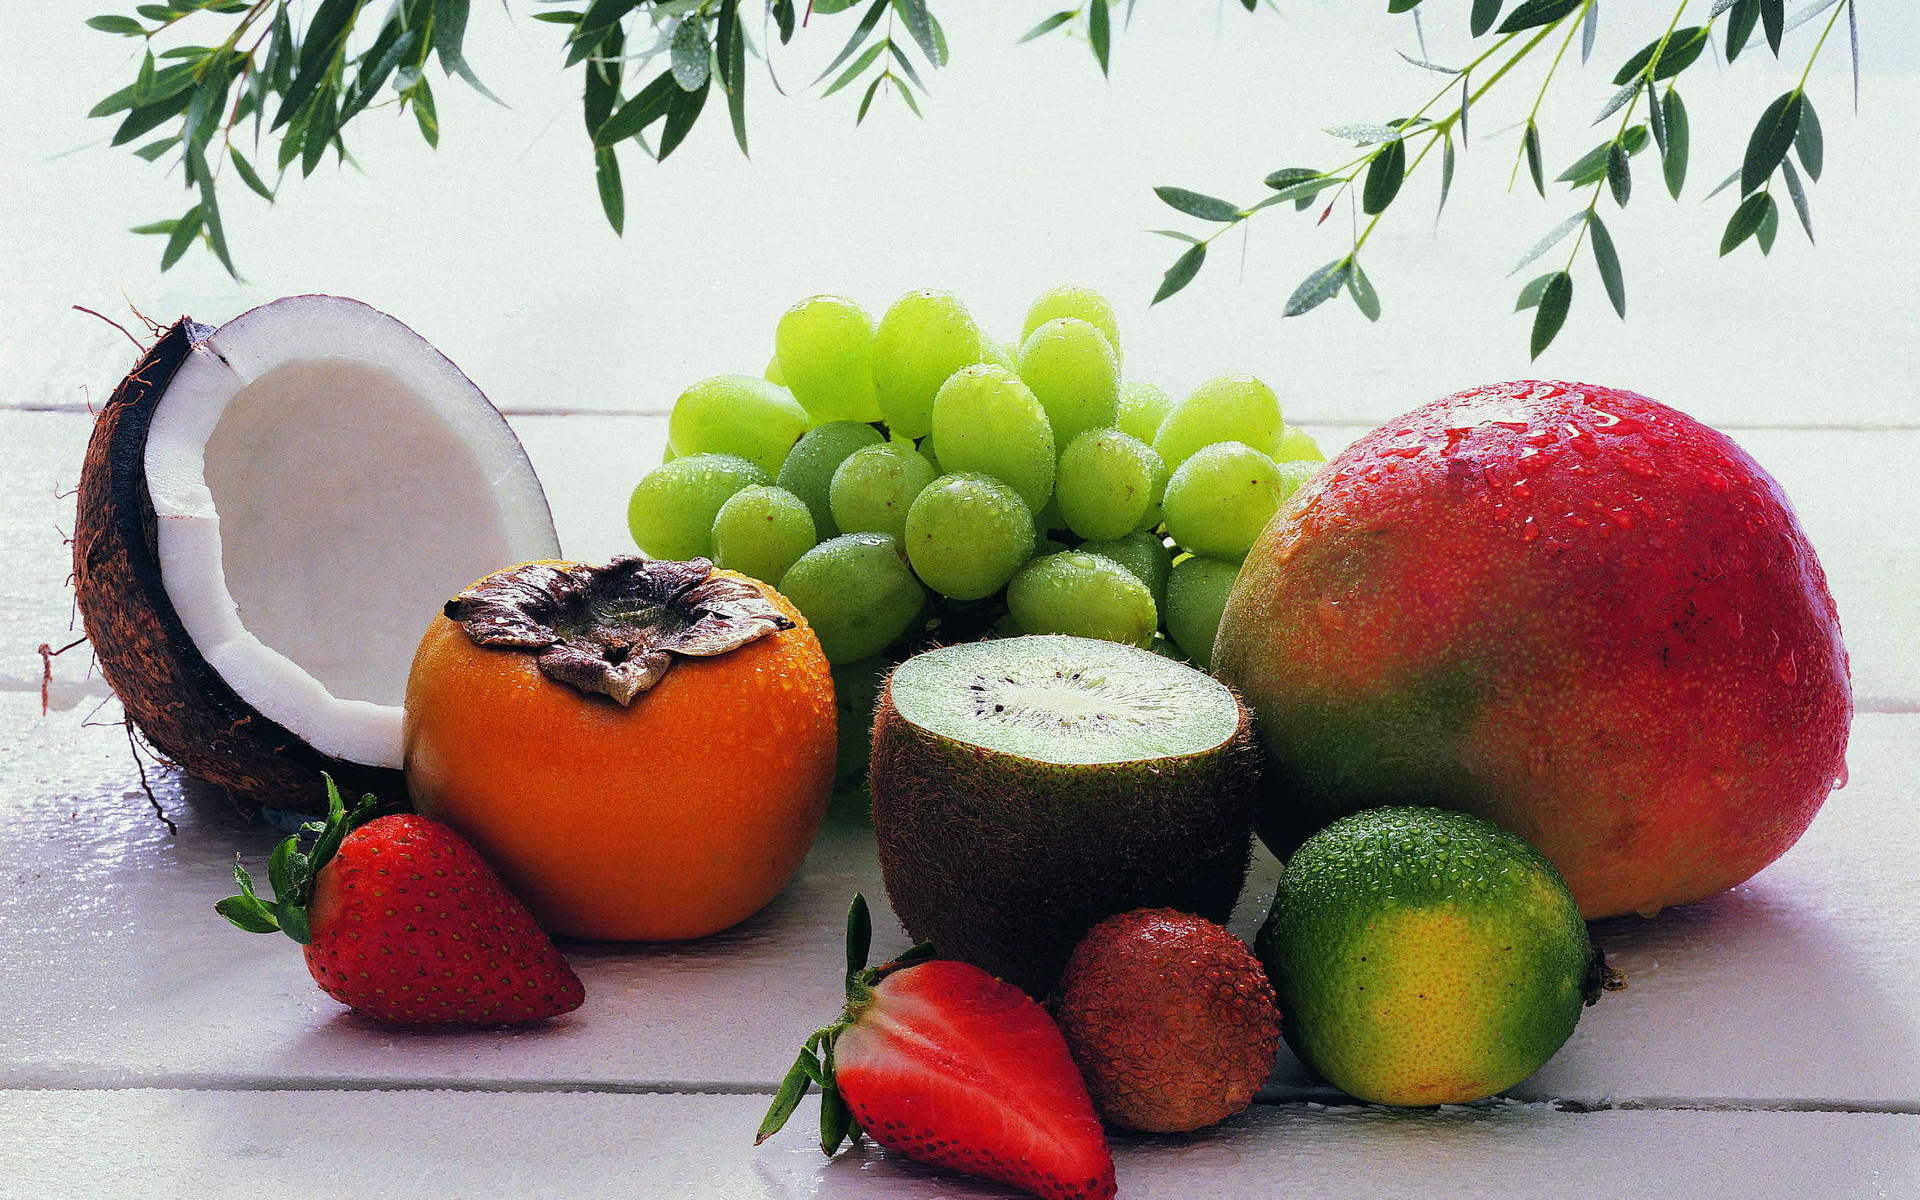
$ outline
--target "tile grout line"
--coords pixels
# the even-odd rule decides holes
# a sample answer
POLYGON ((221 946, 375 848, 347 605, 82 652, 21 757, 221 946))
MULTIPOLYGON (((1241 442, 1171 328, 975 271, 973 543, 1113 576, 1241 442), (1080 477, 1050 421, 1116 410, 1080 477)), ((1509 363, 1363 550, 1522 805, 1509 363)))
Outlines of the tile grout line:
MULTIPOLYGON (((235 1081, 216 1081, 186 1076, 124 1082, 53 1081, 0 1083, 0 1092, 74 1092, 171 1091, 241 1094, 264 1093, 448 1092, 494 1096, 561 1094, 656 1096, 772 1096, 776 1085, 730 1081, 644 1081, 629 1083, 586 1080, 384 1080, 369 1078, 316 1079, 266 1078, 235 1081)), ((1783 1113, 1920 1116, 1920 1102, 1749 1098, 1634 1097, 1590 1102, 1568 1098, 1505 1095, 1491 1098, 1493 1105, 1483 1111, 1498 1112, 1501 1105, 1545 1105, 1568 1115, 1622 1112, 1783 1113)), ((1272 1108, 1302 1108, 1312 1111, 1335 1108, 1396 1110, 1391 1106, 1365 1104, 1328 1089, 1305 1088, 1256 1097, 1253 1103, 1272 1108)), ((1475 1105, 1442 1105, 1441 1109, 1472 1110, 1475 1105)))

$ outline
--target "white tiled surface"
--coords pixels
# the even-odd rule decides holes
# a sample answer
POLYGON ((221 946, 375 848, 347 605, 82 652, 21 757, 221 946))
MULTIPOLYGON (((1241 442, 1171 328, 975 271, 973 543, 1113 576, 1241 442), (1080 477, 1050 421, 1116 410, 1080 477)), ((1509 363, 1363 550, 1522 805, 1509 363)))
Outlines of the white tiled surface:
MULTIPOLYGON (((1774 258, 1712 256, 1721 201, 1702 203, 1780 78, 1748 61, 1695 82, 1696 190, 1679 206, 1646 188, 1612 225, 1627 263, 1633 319, 1621 326, 1588 293, 1559 344, 1530 368, 1503 270, 1559 210, 1501 192, 1507 143, 1474 146, 1439 240, 1411 215, 1384 229, 1369 263, 1391 318, 1374 328, 1340 305, 1295 323, 1276 316, 1296 277, 1332 253, 1295 223, 1259 229, 1240 268, 1221 257, 1187 296, 1149 311, 1144 304, 1172 248, 1138 231, 1168 222, 1145 189, 1173 182, 1245 197, 1263 169, 1321 156, 1320 126, 1389 108, 1428 82, 1364 35, 1378 6, 1283 0, 1279 16, 1144 5, 1109 86, 1092 84, 1083 45, 1005 46, 1043 11, 1008 5, 947 17, 958 53, 921 125, 884 112, 855 133, 845 103, 756 95, 754 161, 741 163, 717 122, 661 169, 629 169, 630 235, 621 242, 601 227, 551 29, 476 6, 473 59, 515 108, 503 113, 443 88, 444 149, 428 155, 404 125, 370 125, 355 148, 371 174, 323 172, 269 209, 236 196, 228 214, 247 283, 193 261, 161 278, 154 243, 119 231, 177 206, 175 184, 102 148, 78 113, 129 69, 124 45, 71 28, 103 5, 57 0, 10 10, 0 69, 36 119, 0 123, 0 481, 0 629, 0 968, 0 1196, 883 1196, 1005 1194, 863 1151, 824 1163, 796 1127, 756 1153, 748 1133, 799 1037, 834 1007, 839 909, 856 886, 878 898, 870 844, 858 820, 837 817, 789 892, 744 927, 692 947, 572 947, 589 1004, 544 1031, 402 1037, 358 1021, 318 995, 290 948, 231 932, 210 913, 235 851, 256 859, 273 840, 206 789, 161 776, 155 791, 182 831, 172 838, 148 814, 119 732, 78 651, 56 661, 52 715, 39 715, 37 643, 67 641, 65 532, 87 416, 130 361, 125 341, 67 304, 218 320, 271 295, 321 289, 362 296, 421 328, 507 409, 545 478, 566 549, 587 558, 624 549, 624 489, 660 455, 660 408, 692 376, 759 364, 779 309, 812 290, 845 290, 877 304, 914 285, 950 286, 1006 331, 1031 293, 1066 278, 1102 286, 1120 305, 1131 372, 1181 388, 1216 370, 1260 372, 1330 450, 1377 420, 1465 384, 1536 373, 1634 386, 1725 426, 1785 484, 1826 566, 1843 617, 1859 700, 1850 777, 1799 847, 1748 885, 1704 905, 1596 928, 1632 985, 1589 1012, 1567 1048, 1505 1103, 1441 1114, 1313 1107, 1332 1098, 1286 1056, 1254 1110, 1196 1139, 1116 1138, 1123 1196, 1920 1196, 1920 627, 1920 396, 1920 245, 1898 221, 1920 178, 1901 145, 1920 90, 1920 15, 1906 5, 1865 4, 1863 113, 1848 113, 1841 74, 1815 72, 1830 165, 1814 196, 1819 248, 1784 229, 1774 258)), ((1563 158, 1607 88, 1596 70, 1559 124, 1563 158)), ((1263 858, 1236 924, 1250 934, 1274 876, 1263 858)), ((1609 3, 1605 36, 1631 47, 1638 6, 1609 3)))

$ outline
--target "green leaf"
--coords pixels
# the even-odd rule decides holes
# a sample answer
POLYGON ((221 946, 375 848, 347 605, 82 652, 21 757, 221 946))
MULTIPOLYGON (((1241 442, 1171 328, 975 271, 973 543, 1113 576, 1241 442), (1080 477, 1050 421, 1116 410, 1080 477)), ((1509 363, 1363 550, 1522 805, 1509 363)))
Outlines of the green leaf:
POLYGON ((433 49, 444 70, 460 78, 488 99, 504 106, 504 102, 482 83, 465 59, 463 49, 470 0, 436 0, 434 7, 433 36, 433 49))
POLYGON ((1734 211, 1725 229, 1720 247, 1720 255, 1725 256, 1757 231, 1765 219, 1767 213, 1775 208, 1773 198, 1767 192, 1756 192, 1746 197, 1734 211))
POLYGON ((1045 35, 1072 20, 1077 13, 1073 10, 1064 10, 1052 14, 1042 20, 1020 37, 1015 44, 1021 44, 1045 35))
POLYGON ((738 17, 738 0, 725 0, 720 17, 721 63, 725 80, 730 122, 738 145, 743 155, 749 154, 745 112, 745 100, 748 81, 745 63, 746 35, 738 17))
POLYGON ((1631 178, 1628 152, 1618 143, 1613 143, 1608 147, 1606 174, 1608 185, 1616 204, 1623 208, 1627 205, 1631 191, 1631 178))
POLYGON ((821 1091, 820 1124, 820 1145, 823 1153, 829 1157, 836 1153, 851 1131, 852 1121, 850 1111, 840 1095, 836 1086, 829 1082, 821 1091))
POLYGON ((1298 285, 1287 302, 1282 315, 1289 317, 1301 315, 1317 307, 1339 292, 1345 283, 1353 261, 1349 258, 1342 258, 1327 264, 1313 272, 1298 285))
POLYGON ((415 84, 412 96, 412 105, 417 124, 424 140, 431 146, 437 148, 439 133, 437 110, 429 82, 422 76, 415 84))
POLYGON ((181 139, 177 136, 170 136, 156 140, 134 150, 136 156, 148 162, 152 162, 180 143, 181 139))
POLYGON ((1584 65, 1590 61, 1596 43, 1598 18, 1600 8, 1598 0, 1594 0, 1587 8, 1582 22, 1581 35, 1581 60, 1584 65))
POLYGON ((820 1071, 812 1048, 803 1048, 793 1065, 785 1076, 757 1130, 756 1145, 763 1143, 784 1127, 804 1097, 813 1079, 820 1071))
POLYGON ((1762 214, 1754 235, 1763 254, 1770 254, 1778 232, 1779 218, 1777 203, 1769 203, 1762 214))
POLYGON ((1784 29, 1785 0, 1759 0, 1760 15, 1764 33, 1769 46, 1776 59, 1779 57, 1784 29))
POLYGON ((108 14, 91 17, 84 22, 87 27, 99 31, 124 36, 142 36, 146 31, 138 20, 128 16, 108 14))
POLYGON ((1443 142, 1441 185, 1435 219, 1437 224, 1440 215, 1444 210, 1450 191, 1456 168, 1456 154, 1453 140, 1450 133, 1443 142))
POLYGON ((1547 285, 1555 278, 1558 272, 1550 272, 1534 279, 1524 286, 1519 294, 1514 311, 1519 312, 1538 305, 1547 285))
POLYGON ((170 234, 178 223, 177 219, 167 219, 129 228, 129 232, 139 235, 157 235, 170 234))
POLYGON ((894 8, 929 62, 937 66, 944 66, 947 61, 947 47, 926 7, 926 0, 894 0, 894 8))
MULTIPOLYGON (((319 87, 335 58, 341 52, 353 18, 365 0, 320 0, 300 42, 297 70, 271 126, 276 130, 289 123, 294 113, 302 108, 319 87)), ((309 129, 308 138, 312 139, 313 131, 309 129)))
POLYGON ((1569 273, 1562 271, 1553 275, 1543 289, 1536 311, 1530 339, 1531 357, 1535 358, 1551 344, 1563 326, 1570 307, 1574 281, 1569 273))
POLYGON ((609 147, 641 133, 654 122, 664 117, 670 104, 679 92, 670 71, 665 71, 652 80, 602 124, 593 138, 597 146, 609 147))
POLYGON ((710 84, 704 84, 694 92, 677 91, 670 101, 656 157, 662 161, 682 142, 692 128, 706 102, 710 89, 710 84))
POLYGON ((822 98, 830 96, 842 89, 859 77, 866 70, 887 50, 889 43, 883 40, 872 45, 849 65, 821 94, 822 98))
POLYGON ((234 925, 247 932, 260 934, 276 932, 280 927, 271 910, 256 899, 240 896, 231 896, 218 901, 214 906, 217 913, 234 925))
POLYGON ((1818 182, 1823 165, 1824 155, 1823 131, 1811 98, 1803 96, 1800 119, 1795 136, 1795 148, 1809 179, 1818 182))
POLYGON ((1404 180, 1406 159, 1404 140, 1397 139, 1385 144, 1374 156, 1367 173, 1363 186, 1362 209, 1369 214, 1379 214, 1392 203, 1404 180))
POLYGON ((907 83, 898 76, 889 74, 882 77, 891 81, 903 101, 916 117, 924 119, 924 115, 915 99, 911 90, 907 83))
POLYGON ((712 49, 707 35, 705 18, 696 11, 680 19, 675 28, 670 43, 671 71, 677 85, 683 92, 694 92, 706 86, 709 76, 712 49))
POLYGON ((856 892, 850 904, 846 919, 845 944, 846 978, 850 986, 855 978, 867 965, 871 947, 872 927, 869 909, 863 894, 856 892))
POLYGON ((1151 302, 1156 304, 1170 297, 1185 288, 1196 275, 1205 260, 1207 248, 1204 243, 1193 241, 1189 248, 1181 254, 1163 275, 1163 279, 1151 302))
POLYGON ((1157 186, 1153 190, 1157 197, 1176 210, 1203 220, 1218 222, 1229 222, 1237 220, 1243 215, 1239 207, 1225 200, 1177 187, 1157 186))
POLYGON ((1356 123, 1327 127, 1325 133, 1353 142, 1357 146, 1376 144, 1401 138, 1405 135, 1406 130, 1397 125, 1370 123, 1356 123))
POLYGON ((1545 197, 1544 185, 1541 143, 1537 125, 1530 119, 1523 136, 1523 148, 1530 176, 1539 196, 1545 197))
POLYGON ((1513 33, 1559 21, 1578 7, 1582 0, 1526 0, 1509 14, 1497 31, 1502 34, 1513 33))
POLYGON ((1502 0, 1473 0, 1470 18, 1470 31, 1473 37, 1482 36, 1491 28, 1498 17, 1502 6, 1502 0))
POLYGON ((1389 14, 1397 14, 1407 12, 1417 7, 1421 0, 1389 0, 1388 9, 1389 14))
POLYGON ((244 156, 237 146, 229 146, 230 157, 243 183, 257 194, 272 203, 275 198, 273 190, 267 186, 244 156))
POLYGON ((1274 170, 1263 179, 1264 185, 1275 190, 1285 190, 1305 181, 1325 178, 1319 170, 1306 167, 1291 167, 1274 170))
POLYGON ((1742 163, 1741 182, 1743 194, 1753 192, 1764 184, 1792 146, 1795 138, 1802 106, 1802 93, 1797 88, 1784 94, 1768 105, 1751 135, 1742 163))
POLYGON ((1615 244, 1599 214, 1595 211, 1589 223, 1589 236, 1596 265, 1608 297, 1619 316, 1624 319, 1626 315, 1626 297, 1621 266, 1615 244))
POLYGON ((190 90, 184 90, 167 98, 134 108, 127 114, 111 139, 111 145, 120 145, 142 136, 186 110, 195 94, 190 90))
POLYGON ((1680 95, 1670 88, 1663 104, 1663 115, 1667 133, 1667 143, 1663 157, 1663 173, 1668 191, 1674 199, 1678 199, 1684 187, 1690 149, 1690 130, 1687 110, 1680 95))
POLYGON ((1376 291, 1358 261, 1354 261, 1347 280, 1347 288, 1356 305, 1369 321, 1378 321, 1381 315, 1381 305, 1376 291))
MULTIPOLYGON (((1609 163, 1616 142, 1611 140, 1601 143, 1583 155, 1555 179, 1576 188, 1595 184, 1608 175, 1609 163)), ((1649 142, 1649 135, 1645 125, 1635 125, 1624 131, 1618 143, 1628 155, 1640 153, 1649 142)))
POLYGON ((1798 173, 1793 166, 1791 158, 1782 162, 1783 177, 1797 216, 1811 244, 1815 240, 1810 213, 1810 205, 1798 173))
POLYGON ((870 108, 880 86, 884 81, 886 77, 884 73, 874 78, 864 94, 856 112, 856 125, 862 123, 870 108))
POLYGON ((830 76, 857 51, 888 9, 891 0, 873 0, 847 43, 814 81, 816 85, 830 76))
POLYGON ((1669 78, 1684 70, 1699 58, 1709 40, 1709 30, 1702 25, 1673 30, 1666 38, 1653 40, 1629 58, 1614 75, 1613 83, 1619 86, 1644 73, 1652 63, 1651 79, 1657 81, 1669 78), (1658 62, 1654 63, 1655 53, 1659 55, 1658 62))
POLYGON ((1759 17, 1759 6, 1757 0, 1738 0, 1727 19, 1725 49, 1728 62, 1733 62, 1748 44, 1759 17))
POLYGON ((620 171, 615 150, 609 146, 595 149, 596 183, 605 216, 617 235, 623 234, 624 218, 624 195, 620 171))
POLYGON ((1509 276, 1516 274, 1549 250, 1569 233, 1588 220, 1589 210, 1582 209, 1566 219, 1537 241, 1509 272, 1509 276))
POLYGON ((169 269, 182 257, 202 228, 205 214, 197 204, 179 219, 164 249, 161 262, 162 271, 169 269))
POLYGON ((1110 39, 1108 0, 1091 0, 1088 10, 1088 36, 1091 47, 1104 77, 1109 73, 1110 39))

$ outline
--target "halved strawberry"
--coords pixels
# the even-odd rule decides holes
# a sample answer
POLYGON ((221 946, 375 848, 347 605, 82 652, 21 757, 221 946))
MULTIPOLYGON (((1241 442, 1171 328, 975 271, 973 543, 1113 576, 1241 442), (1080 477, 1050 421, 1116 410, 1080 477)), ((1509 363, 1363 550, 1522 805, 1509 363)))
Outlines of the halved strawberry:
POLYGON ((1041 1006, 1023 992, 967 963, 935 959, 924 942, 892 962, 869 968, 870 919, 865 899, 856 893, 848 916, 846 1006, 839 1020, 809 1036, 758 1130, 761 1143, 784 1125, 813 1083, 821 1086, 821 1150, 832 1156, 851 1132, 852 1122, 882 1146, 924 1162, 1004 1182, 1050 1200, 1106 1200, 1115 1194, 1114 1168, 1099 1120, 1060 1031, 1041 1006))
POLYGON ((243 866, 234 866, 241 894, 219 901, 215 910, 242 930, 259 933, 282 931, 304 947, 310 974, 331 997, 365 1015, 390 1024, 425 1027, 497 1025, 539 1021, 577 1008, 584 998, 581 983, 544 931, 472 846, 446 825, 408 812, 368 820, 377 803, 370 795, 349 811, 329 776, 327 821, 308 823, 277 847, 268 862, 274 900, 261 900, 243 866), (313 841, 302 850, 303 834, 313 841))

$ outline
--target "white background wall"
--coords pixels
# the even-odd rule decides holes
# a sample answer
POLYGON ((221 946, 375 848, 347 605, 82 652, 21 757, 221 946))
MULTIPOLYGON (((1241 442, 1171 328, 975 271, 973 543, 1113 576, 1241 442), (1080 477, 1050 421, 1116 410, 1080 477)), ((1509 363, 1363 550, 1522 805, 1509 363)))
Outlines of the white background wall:
MULTIPOLYGON (((1407 111, 1439 80, 1393 54, 1414 47, 1412 23, 1372 2, 1279 0, 1280 11, 1248 15, 1235 3, 1142 3, 1132 31, 1116 34, 1113 79, 1103 83, 1081 41, 1012 42, 1052 4, 939 2, 954 62, 932 76, 925 122, 884 97, 861 129, 851 121, 857 94, 776 96, 758 71, 749 102, 753 159, 737 154, 717 100, 687 144, 662 166, 627 153, 628 233, 617 239, 600 218, 578 106, 579 74, 560 71, 562 29, 527 19, 527 3, 476 3, 469 58, 511 108, 497 108, 456 83, 438 87, 444 135, 437 154, 392 110, 362 117, 349 140, 366 173, 327 164, 270 208, 232 181, 225 202, 241 283, 199 254, 161 276, 159 240, 124 231, 187 207, 179 179, 104 144, 113 122, 83 119, 92 101, 132 78, 136 44, 79 27, 110 0, 12 2, 0 38, 0 75, 13 99, 0 131, 0 287, 11 327, 0 335, 0 403, 81 407, 125 370, 125 340, 66 305, 218 320, 271 295, 318 290, 358 295, 416 325, 509 410, 658 409, 695 376, 762 365, 778 312, 805 293, 844 290, 877 308, 916 285, 957 290, 1004 336, 1038 289, 1068 279, 1103 287, 1122 309, 1130 372, 1180 389, 1217 370, 1254 370, 1278 385, 1293 417, 1376 420, 1461 385, 1537 373, 1637 387, 1722 423, 1882 423, 1913 419, 1917 355, 1913 202, 1920 185, 1910 134, 1920 99, 1920 13, 1896 0, 1862 0, 1866 70, 1860 115, 1851 113, 1843 45, 1831 47, 1811 86, 1827 128, 1828 172, 1812 196, 1821 245, 1810 247, 1788 217, 1774 255, 1715 256, 1732 195, 1700 200, 1736 164, 1758 110, 1796 77, 1818 23, 1791 33, 1785 62, 1754 49, 1730 70, 1705 62, 1688 75, 1697 155, 1687 198, 1670 202, 1647 155, 1630 210, 1607 216, 1625 261, 1631 317, 1616 321, 1583 261, 1571 321, 1557 344, 1532 367, 1508 269, 1533 239, 1579 205, 1562 186, 1547 200, 1504 189, 1520 117, 1541 67, 1529 64, 1475 113, 1475 139, 1436 237, 1432 162, 1381 228, 1364 260, 1386 303, 1387 319, 1371 327, 1344 300, 1297 321, 1278 315, 1297 279, 1343 250, 1345 213, 1317 229, 1289 208, 1268 211, 1245 244, 1225 241, 1189 292, 1148 312, 1146 303, 1179 246, 1146 230, 1193 223, 1162 207, 1148 189, 1169 182, 1251 202, 1269 168, 1338 162, 1344 147, 1320 128, 1407 111)), ((1652 0, 1604 0, 1600 54, 1558 89, 1545 126, 1552 172, 1604 135, 1590 126, 1615 64, 1662 27, 1672 8, 1652 0)), ((793 92, 840 46, 854 19, 821 16, 775 59, 793 92)), ((1431 58, 1460 62, 1466 0, 1428 0, 1431 58)))

